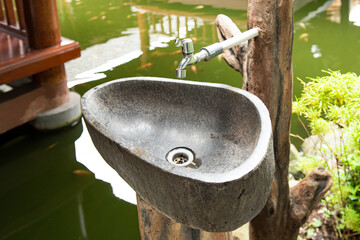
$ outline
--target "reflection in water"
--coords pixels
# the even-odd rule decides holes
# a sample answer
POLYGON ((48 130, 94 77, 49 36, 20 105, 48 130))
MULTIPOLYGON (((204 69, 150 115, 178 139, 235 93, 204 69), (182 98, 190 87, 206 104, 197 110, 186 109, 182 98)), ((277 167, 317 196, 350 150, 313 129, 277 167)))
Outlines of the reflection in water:
POLYGON ((82 235, 83 238, 86 239, 88 238, 86 227, 84 214, 83 205, 83 196, 81 192, 77 194, 78 210, 80 226, 82 235))
MULTIPOLYGON (((140 69, 149 67, 153 64, 149 60, 150 51, 156 48, 163 47, 168 47, 169 42, 173 40, 177 37, 184 38, 188 35, 188 32, 204 25, 203 39, 206 39, 206 32, 205 22, 200 18, 195 17, 193 18, 183 16, 169 15, 150 13, 146 10, 132 7, 131 11, 137 13, 138 28, 132 28, 122 32, 125 36, 111 39, 105 43, 95 45, 83 50, 81 58, 76 59, 70 62, 66 63, 67 77, 69 81, 68 86, 72 87, 79 84, 106 78, 105 72, 139 57, 141 62, 140 69)), ((215 25, 208 21, 206 24, 212 26, 212 40, 216 42, 216 32, 215 25)))
MULTIPOLYGON (((87 130, 82 132, 82 134, 75 142, 76 156, 76 160, 81 163, 94 173, 96 178, 102 180, 111 184, 112 190, 115 196, 128 202, 136 205, 136 197, 135 193, 132 189, 117 173, 117 172, 106 163, 98 152, 93 144, 89 134, 87 130)), ((83 123, 84 127, 85 125, 84 121, 83 123)))
POLYGON ((318 46, 319 45, 312 45, 311 48, 311 52, 313 53, 313 57, 316 58, 318 58, 322 56, 322 55, 318 46))
MULTIPOLYGON (((76 152, 82 152, 82 157, 94 158, 98 157, 97 161, 101 162, 101 157, 97 156, 97 151, 91 147, 87 141, 81 140, 84 136, 81 122, 74 127, 57 132, 44 133, 35 131, 27 125, 15 129, 0 136, 0 197, 1 201, 0 208, 1 212, 0 225, 0 239, 14 240, 19 239, 50 239, 139 239, 139 233, 137 229, 137 222, 136 207, 121 200, 116 197, 107 183, 94 179, 94 175, 87 170, 77 161, 76 152), (83 152, 93 153, 95 156, 88 155, 83 152)), ((130 196, 124 190, 120 190, 122 195, 130 196)), ((96 164, 99 168, 106 169, 100 164, 96 164)), ((118 182, 116 178, 113 182, 118 182)), ((101 177, 101 174, 95 173, 101 177)))
POLYGON ((352 1, 351 4, 349 17, 349 21, 353 22, 354 25, 359 26, 360 26, 360 0, 354 0, 356 1, 352 1))
POLYGON ((335 0, 329 0, 324 3, 324 4, 320 6, 315 10, 308 13, 307 16, 300 20, 299 22, 307 22, 311 20, 311 19, 316 17, 319 14, 325 11, 331 6, 334 1, 335 0))
POLYGON ((137 13, 138 19, 138 23, 140 35, 141 49, 142 53, 140 61, 143 67, 148 61, 150 46, 149 26, 147 20, 147 16, 146 12, 142 11, 138 11, 137 13))
POLYGON ((247 5, 248 1, 246 0, 229 0, 225 1, 213 0, 170 0, 167 2, 172 3, 176 2, 179 3, 193 5, 198 5, 196 6, 200 9, 202 5, 207 5, 212 6, 215 8, 224 8, 242 10, 247 10, 247 5))

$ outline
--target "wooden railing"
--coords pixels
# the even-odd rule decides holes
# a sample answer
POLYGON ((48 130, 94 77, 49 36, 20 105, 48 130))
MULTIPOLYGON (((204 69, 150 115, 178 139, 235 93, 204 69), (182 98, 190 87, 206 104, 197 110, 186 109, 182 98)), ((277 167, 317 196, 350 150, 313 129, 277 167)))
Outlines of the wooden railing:
POLYGON ((11 34, 17 37, 24 39, 26 38, 25 28, 25 24, 23 8, 23 4, 21 0, 15 0, 15 5, 14 5, 12 0, 0 0, 0 30, 11 34))
POLYGON ((78 43, 62 38, 61 39, 55 0, 0 0, 0 84, 5 84, 27 76, 34 75, 33 79, 42 85, 43 82, 54 83, 60 80, 52 80, 44 79, 45 76, 37 77, 37 74, 46 70, 62 64, 65 62, 80 56, 80 47, 78 43), (38 82, 36 78, 42 78, 38 82))
POLYGON ((14 87, 14 90, 0 95, 0 134, 35 118, 38 113, 60 106, 69 100, 69 92, 67 88, 66 74, 64 67, 64 63, 80 56, 80 45, 74 41, 62 38, 60 32, 56 6, 56 0, 0 0, 0 84, 6 84, 14 87), (30 82, 20 88, 14 81, 21 81, 25 78, 30 79, 30 82))

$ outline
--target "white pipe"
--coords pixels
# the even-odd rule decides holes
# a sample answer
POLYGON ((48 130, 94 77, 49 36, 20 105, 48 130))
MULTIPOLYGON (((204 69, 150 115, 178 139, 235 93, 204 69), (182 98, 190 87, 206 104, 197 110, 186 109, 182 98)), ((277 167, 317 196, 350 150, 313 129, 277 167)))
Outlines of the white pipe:
POLYGON ((240 44, 250 39, 259 35, 259 29, 257 28, 253 28, 240 34, 234 36, 220 43, 224 51, 230 48, 240 44))

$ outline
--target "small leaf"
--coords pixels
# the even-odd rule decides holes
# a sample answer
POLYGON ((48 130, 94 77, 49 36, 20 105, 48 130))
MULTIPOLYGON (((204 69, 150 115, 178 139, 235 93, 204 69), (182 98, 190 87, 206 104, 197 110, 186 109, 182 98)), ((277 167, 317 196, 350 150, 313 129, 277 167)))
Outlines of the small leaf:
POLYGON ((311 238, 314 234, 315 232, 314 228, 309 228, 307 232, 307 238, 311 238))
POLYGON ((350 195, 348 196, 351 201, 355 201, 359 199, 357 196, 353 195, 350 195))
POLYGON ((322 226, 322 222, 318 219, 316 219, 312 222, 312 226, 315 228, 318 228, 322 226))

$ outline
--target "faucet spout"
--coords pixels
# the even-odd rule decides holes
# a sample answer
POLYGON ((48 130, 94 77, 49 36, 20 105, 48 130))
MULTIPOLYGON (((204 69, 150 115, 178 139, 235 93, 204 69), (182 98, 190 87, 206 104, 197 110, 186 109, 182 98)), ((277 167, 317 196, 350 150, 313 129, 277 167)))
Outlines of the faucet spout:
POLYGON ((193 53, 189 53, 191 54, 184 54, 184 57, 179 64, 177 69, 176 70, 176 74, 177 78, 181 78, 181 79, 186 77, 186 67, 195 63, 196 61, 193 53))
POLYGON ((185 55, 183 59, 181 61, 178 66, 178 69, 184 69, 188 66, 194 63, 194 55, 192 52, 191 54, 185 55))
POLYGON ((197 63, 204 60, 208 57, 207 51, 203 50, 202 49, 199 53, 193 54, 195 53, 184 54, 184 57, 179 64, 177 69, 176 70, 176 74, 177 78, 185 78, 186 76, 186 67, 197 63))
POLYGON ((180 79, 186 78, 186 69, 181 69, 177 68, 176 71, 176 77, 180 79))
POLYGON ((241 44, 246 41, 254 37, 258 36, 259 32, 259 28, 254 28, 245 32, 219 43, 215 43, 211 45, 201 48, 198 53, 194 54, 194 50, 193 43, 191 39, 185 39, 181 41, 178 38, 174 45, 178 46, 182 46, 183 58, 179 64, 176 70, 176 78, 186 78, 186 67, 197 63, 201 61, 208 61, 220 54, 224 51, 236 45, 241 44))

